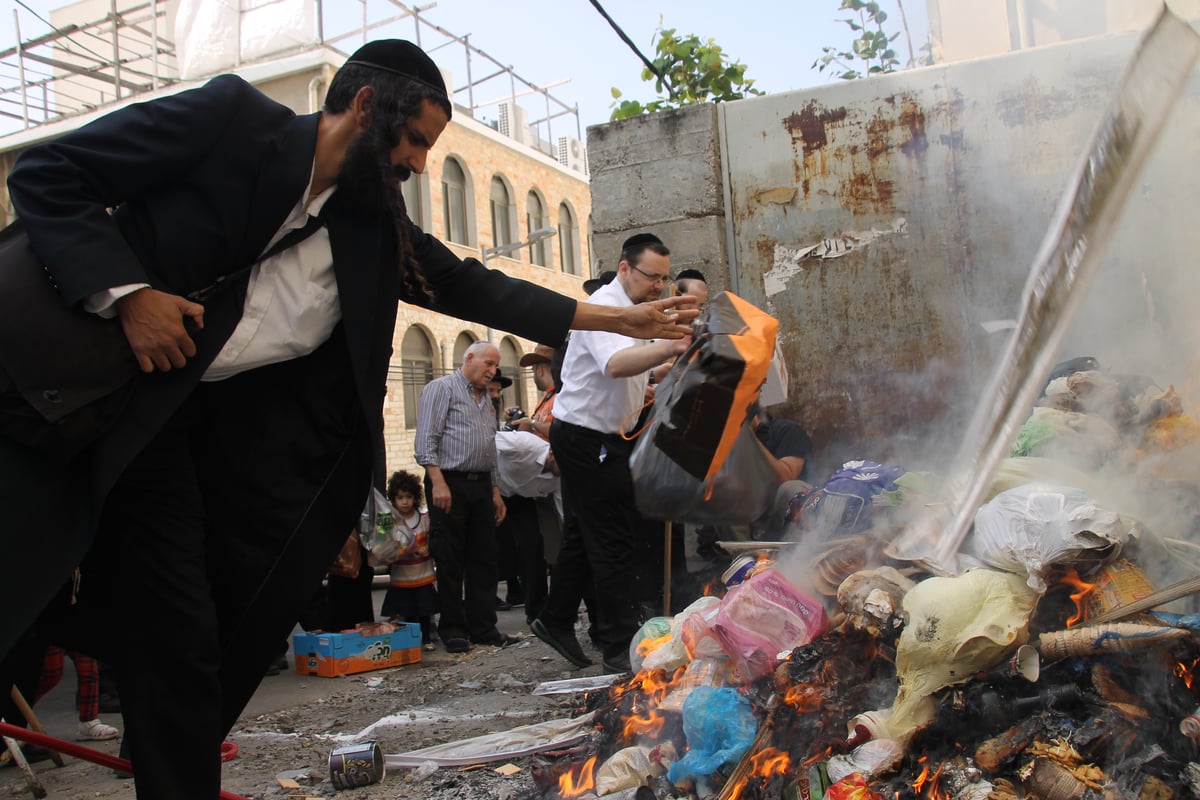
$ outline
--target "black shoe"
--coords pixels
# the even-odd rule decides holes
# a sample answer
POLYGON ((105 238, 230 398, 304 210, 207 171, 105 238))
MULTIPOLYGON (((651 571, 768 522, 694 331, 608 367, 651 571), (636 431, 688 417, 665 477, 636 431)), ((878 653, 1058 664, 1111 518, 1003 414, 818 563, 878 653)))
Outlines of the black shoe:
POLYGON ((540 618, 534 620, 530 626, 533 633, 542 641, 551 647, 561 656, 575 666, 581 668, 589 666, 593 663, 583 652, 572 630, 558 630, 545 623, 540 618))
POLYGON ((502 648, 516 643, 520 640, 516 637, 504 634, 497 630, 485 636, 481 637, 471 637, 470 642, 476 645, 482 645, 500 647, 502 648))
POLYGON ((495 599, 495 606, 496 610, 501 611, 506 611, 511 610, 513 606, 504 600, 503 601, 498 595, 495 599))
POLYGON ((444 645, 447 652, 452 653, 467 653, 470 649, 470 644, 466 638, 456 637, 444 638, 444 645))
POLYGON ((602 660, 602 666, 604 674, 623 674, 631 672, 631 665, 628 653, 626 652, 615 656, 605 656, 602 660))

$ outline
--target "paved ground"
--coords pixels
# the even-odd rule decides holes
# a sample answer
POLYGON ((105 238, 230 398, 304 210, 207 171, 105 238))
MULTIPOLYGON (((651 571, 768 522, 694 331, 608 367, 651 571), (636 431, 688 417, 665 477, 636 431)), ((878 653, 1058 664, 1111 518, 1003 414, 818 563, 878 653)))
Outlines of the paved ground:
MULTIPOLYGON (((239 755, 224 765, 224 789, 250 798, 327 797, 337 794, 328 779, 328 758, 332 748, 356 741, 378 741, 385 753, 394 754, 552 719, 571 719, 583 710, 578 695, 534 696, 531 691, 540 682, 600 674, 600 656, 580 629, 579 638, 596 665, 577 671, 529 633, 522 608, 499 612, 500 631, 522 639, 509 648, 475 647, 469 654, 451 655, 440 649, 424 653, 420 664, 336 678, 301 676, 290 670, 264 680, 230 738, 239 746, 239 755), (284 789, 279 777, 296 777, 304 789, 284 789)), ((445 768, 418 781, 413 770, 394 770, 379 786, 339 793, 347 800, 437 800, 512 797, 533 786, 529 771, 536 764, 531 757, 515 761, 520 773, 505 777, 488 768, 465 772, 445 768)), ((69 758, 62 769, 44 761, 34 766, 53 799, 108 798, 134 800, 133 781, 119 779, 107 768, 69 758)), ((68 658, 62 683, 34 708, 50 736, 73 740, 77 724, 74 702, 75 677, 68 658)), ((0 769, 0 797, 31 797, 18 769, 0 769)), ((88 744, 98 750, 117 755, 119 741, 88 744)), ((120 728, 120 714, 102 714, 101 719, 120 728)), ((382 602, 384 589, 375 590, 376 609, 382 602)))

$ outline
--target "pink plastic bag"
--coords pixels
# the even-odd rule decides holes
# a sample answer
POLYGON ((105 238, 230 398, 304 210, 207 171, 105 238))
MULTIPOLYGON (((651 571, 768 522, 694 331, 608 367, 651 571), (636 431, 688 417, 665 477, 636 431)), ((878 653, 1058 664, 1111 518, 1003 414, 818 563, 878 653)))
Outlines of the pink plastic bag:
POLYGON ((828 617, 822 604, 800 592, 773 568, 756 575, 732 589, 724 598, 712 626, 724 650, 744 680, 751 681, 770 673, 783 655, 821 635, 828 625, 828 617))

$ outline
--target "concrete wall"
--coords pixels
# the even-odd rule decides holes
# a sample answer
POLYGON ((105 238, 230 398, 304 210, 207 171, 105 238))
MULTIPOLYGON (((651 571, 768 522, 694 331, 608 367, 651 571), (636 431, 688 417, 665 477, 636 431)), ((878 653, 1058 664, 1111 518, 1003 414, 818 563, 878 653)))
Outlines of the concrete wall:
MULTIPOLYGON (((727 287, 780 318, 780 348, 791 370, 790 401, 782 413, 803 423, 817 443, 815 475, 848 459, 869 458, 936 470, 956 445, 1007 334, 988 333, 982 323, 1016 317, 1026 277, 1052 217, 1138 38, 1128 35, 1079 42, 613 123, 588 130, 599 258, 604 259, 630 231, 656 228, 676 254, 674 270, 696 263, 719 289, 727 287)), ((1126 211, 1062 356, 1091 354, 1116 371, 1149 374, 1163 386, 1196 384, 1200 331, 1190 310, 1199 296, 1192 266, 1200 234, 1190 216, 1200 200, 1194 167, 1200 145, 1193 133, 1200 111, 1194 77, 1126 211)))

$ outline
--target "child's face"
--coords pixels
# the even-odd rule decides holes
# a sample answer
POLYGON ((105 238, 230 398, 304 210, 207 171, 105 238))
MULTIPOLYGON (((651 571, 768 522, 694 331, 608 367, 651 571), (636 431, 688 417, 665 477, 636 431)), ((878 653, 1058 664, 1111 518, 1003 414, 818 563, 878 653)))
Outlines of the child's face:
POLYGON ((416 498, 410 493, 402 491, 396 493, 393 499, 393 503, 398 511, 406 515, 410 514, 414 511, 416 504, 416 498))

